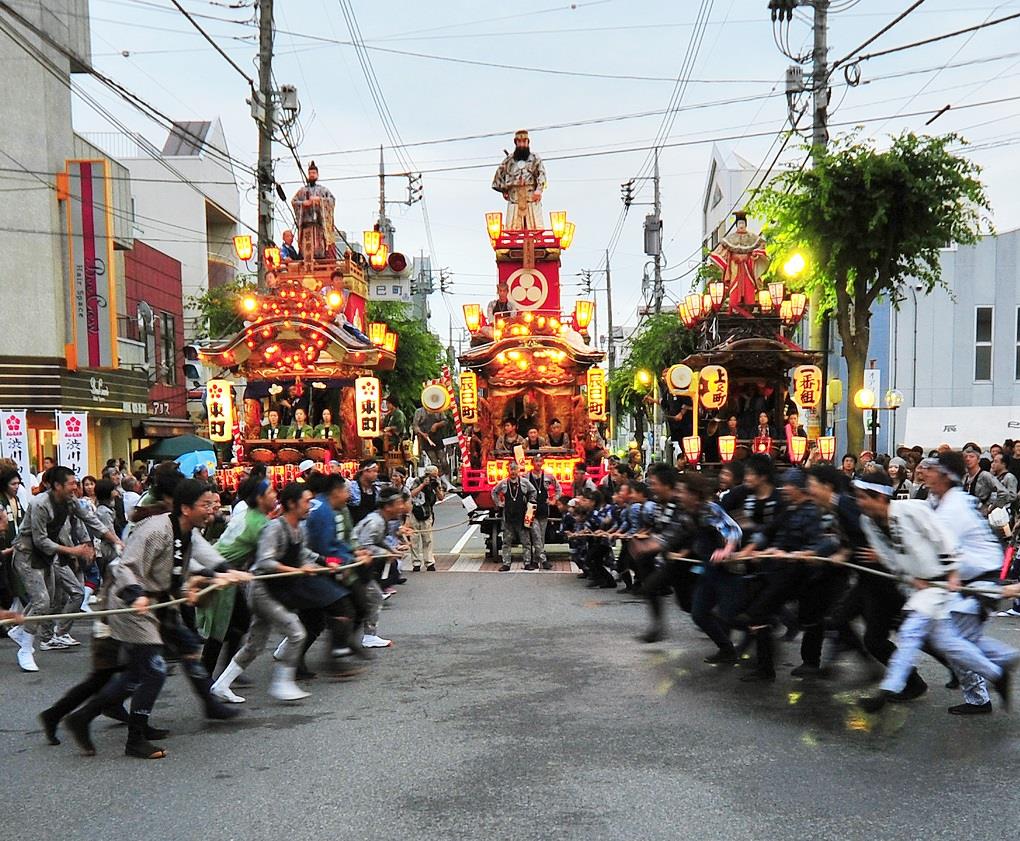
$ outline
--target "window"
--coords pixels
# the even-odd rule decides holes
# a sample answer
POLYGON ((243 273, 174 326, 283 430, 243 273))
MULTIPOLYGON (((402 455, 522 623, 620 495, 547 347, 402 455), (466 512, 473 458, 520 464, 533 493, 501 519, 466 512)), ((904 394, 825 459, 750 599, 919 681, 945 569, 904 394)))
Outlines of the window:
POLYGON ((713 209, 722 201, 723 197, 722 191, 718 185, 715 185, 711 206, 713 209))
POLYGON ((387 287, 384 285, 377 285, 376 292, 376 296, 386 296, 387 292, 387 287))
POLYGON ((176 339, 175 320, 173 314, 162 312, 161 317, 162 361, 164 374, 163 380, 166 385, 175 385, 177 381, 176 358, 176 339))
POLYGON ((1016 331, 1015 360, 1015 379, 1020 382, 1020 307, 1017 308, 1016 331))
POLYGON ((401 295, 402 289, 400 285, 392 285, 392 293, 397 296, 401 295))
POLYGON ((993 312, 993 307, 977 307, 975 323, 975 353, 974 380, 981 382, 991 382, 992 362, 993 312))

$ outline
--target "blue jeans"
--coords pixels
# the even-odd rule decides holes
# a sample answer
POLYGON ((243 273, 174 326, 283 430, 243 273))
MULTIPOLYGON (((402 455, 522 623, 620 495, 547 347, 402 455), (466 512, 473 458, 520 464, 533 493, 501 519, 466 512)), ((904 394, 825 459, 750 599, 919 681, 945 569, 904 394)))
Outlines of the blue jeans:
POLYGON ((945 656, 954 670, 962 676, 964 671, 974 672, 988 680, 996 681, 1003 675, 1003 669, 986 655, 974 642, 964 638, 953 619, 934 619, 911 610, 900 627, 897 638, 897 648, 890 660, 880 688, 885 691, 897 693, 902 691, 926 641, 945 656))

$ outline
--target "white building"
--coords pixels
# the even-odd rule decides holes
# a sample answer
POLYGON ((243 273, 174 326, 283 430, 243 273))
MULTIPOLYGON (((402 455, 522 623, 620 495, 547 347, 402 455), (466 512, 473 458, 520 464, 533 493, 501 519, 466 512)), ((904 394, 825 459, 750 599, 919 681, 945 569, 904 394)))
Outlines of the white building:
POLYGON ((944 249, 940 255, 944 285, 927 296, 912 287, 898 310, 892 314, 887 368, 891 373, 890 385, 904 393, 905 425, 895 435, 897 443, 933 447, 944 442, 956 447, 973 440, 984 446, 1020 437, 1020 229, 999 234, 982 237, 978 244, 944 249))
MULTIPOLYGON (((708 174, 703 194, 702 237, 703 246, 710 252, 733 224, 733 212, 742 209, 750 199, 750 191, 760 183, 761 175, 755 165, 723 144, 717 142, 713 144, 708 174)), ((761 226, 750 221, 751 226, 757 230, 761 226)))
POLYGON ((185 303, 184 320, 185 337, 190 341, 200 333, 197 309, 188 306, 188 298, 233 280, 237 269, 232 237, 239 232, 240 198, 233 171, 221 154, 229 152, 221 123, 217 120, 177 122, 161 148, 153 148, 142 136, 117 133, 89 133, 88 138, 125 164, 131 171, 135 221, 140 236, 158 244, 160 249, 180 262, 185 303))

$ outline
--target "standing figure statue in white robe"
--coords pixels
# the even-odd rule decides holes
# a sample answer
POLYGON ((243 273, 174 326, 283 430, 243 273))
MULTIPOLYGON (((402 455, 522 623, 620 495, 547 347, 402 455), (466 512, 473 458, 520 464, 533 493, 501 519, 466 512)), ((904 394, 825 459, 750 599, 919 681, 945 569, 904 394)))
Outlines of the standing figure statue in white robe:
POLYGON ((541 202, 547 183, 544 165, 540 157, 531 151, 527 130, 519 130, 514 136, 515 149, 513 153, 507 156, 498 168, 493 179, 492 188, 503 195, 508 202, 505 226, 507 230, 541 230, 546 227, 541 202))

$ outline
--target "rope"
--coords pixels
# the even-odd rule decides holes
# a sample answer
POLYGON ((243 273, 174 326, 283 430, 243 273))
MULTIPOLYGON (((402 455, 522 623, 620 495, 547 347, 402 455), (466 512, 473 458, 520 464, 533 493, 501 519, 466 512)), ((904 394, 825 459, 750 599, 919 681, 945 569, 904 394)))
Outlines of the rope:
MULTIPOLYGON (((0 620, 0 626, 14 625, 56 620, 92 619, 109 616, 133 613, 138 614, 138 609, 131 607, 96 611, 26 616, 21 619, 10 619, 0 620)), ((333 574, 366 565, 367 561, 358 561, 348 564, 331 567, 323 567, 312 572, 302 570, 253 576, 253 580, 258 581, 305 575, 326 573, 333 574)), ((204 588, 192 597, 183 597, 149 605, 145 612, 177 606, 198 599, 211 592, 236 585, 240 582, 229 582, 224 584, 213 584, 204 588)), ((396 553, 386 553, 392 556, 396 553)))

